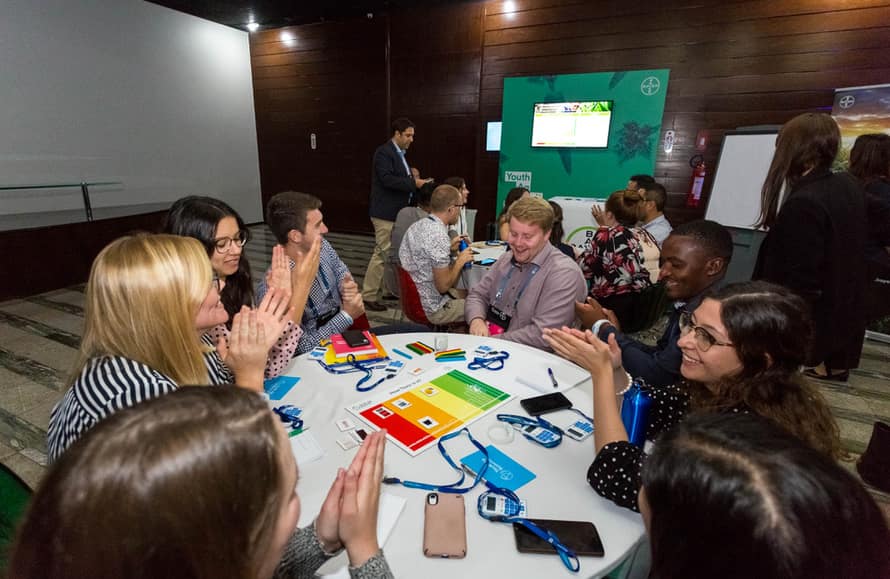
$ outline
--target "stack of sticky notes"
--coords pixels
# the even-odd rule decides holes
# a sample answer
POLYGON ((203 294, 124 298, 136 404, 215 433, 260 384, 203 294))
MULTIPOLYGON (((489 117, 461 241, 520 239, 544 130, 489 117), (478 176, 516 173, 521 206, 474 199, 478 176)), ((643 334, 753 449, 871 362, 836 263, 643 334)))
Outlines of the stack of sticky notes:
POLYGON ((435 357, 437 362, 447 362, 466 361, 466 352, 462 349, 457 348, 436 352, 435 357))
POLYGON ((434 352, 433 348, 423 343, 423 342, 418 341, 413 343, 407 344, 406 347, 420 356, 434 352))

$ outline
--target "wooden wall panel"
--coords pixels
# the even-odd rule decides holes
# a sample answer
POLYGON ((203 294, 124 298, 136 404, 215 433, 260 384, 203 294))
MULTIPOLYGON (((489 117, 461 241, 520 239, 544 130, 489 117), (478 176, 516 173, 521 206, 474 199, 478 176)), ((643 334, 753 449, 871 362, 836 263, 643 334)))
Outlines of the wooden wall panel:
POLYGON ((335 230, 367 230, 370 226, 367 216, 368 192, 370 188, 370 153, 383 138, 380 131, 385 122, 385 21, 364 19, 345 22, 332 22, 285 28, 252 34, 250 40, 263 205, 275 193, 290 189, 311 193, 322 198, 326 223, 335 230), (316 134, 317 149, 310 149, 310 136, 316 134))
MULTIPOLYGON (((503 1, 486 4, 485 41, 479 115, 496 119, 501 107, 503 78, 510 76, 608 71, 639 68, 669 68, 671 72, 662 130, 673 129, 678 133, 672 155, 658 151, 655 174, 669 189, 668 214, 675 222, 701 216, 703 209, 686 210, 683 205, 692 174, 687 161, 696 152, 692 144, 699 129, 709 131, 710 142, 704 156, 709 168, 704 194, 708 194, 723 134, 739 126, 783 123, 798 113, 816 110, 830 111, 834 88, 890 82, 890 3, 885 0, 853 0, 842 3, 830 0, 751 1, 631 3, 613 0, 595 3, 569 0, 518 0, 515 13, 506 12, 503 1)), ((497 178, 497 165, 488 163, 479 181, 494 183, 497 178)))
POLYGON ((365 230, 371 151, 386 138, 387 79, 391 90, 388 104, 393 116, 407 116, 417 123, 417 138, 408 160, 430 176, 462 175, 469 179, 472 205, 479 209, 477 236, 494 217, 498 156, 484 151, 485 122, 500 119, 504 77, 668 67, 671 71, 662 130, 672 128, 678 133, 672 155, 657 155, 655 174, 669 188, 669 216, 677 222, 700 216, 703 210, 682 207, 692 172, 688 165, 697 131, 708 130, 711 142, 704 154, 709 170, 704 192, 708 193, 723 133, 740 126, 783 123, 800 112, 831 109, 834 88, 890 82, 890 0, 664 0, 660 3, 619 0, 515 0, 466 3, 393 12, 389 17, 390 68, 385 70, 386 28, 384 18, 296 27, 298 46, 283 50, 276 30, 251 37, 264 196, 272 188, 310 184, 320 196, 338 202, 337 216, 327 218, 337 228, 365 230), (319 150, 307 156, 309 131, 322 130, 319 150))

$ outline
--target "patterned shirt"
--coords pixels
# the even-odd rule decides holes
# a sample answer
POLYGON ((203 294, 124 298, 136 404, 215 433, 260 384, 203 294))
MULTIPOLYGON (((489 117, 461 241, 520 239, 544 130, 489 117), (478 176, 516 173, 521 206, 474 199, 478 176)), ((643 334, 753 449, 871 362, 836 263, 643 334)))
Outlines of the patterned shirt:
MULTIPOLYGON (((264 373, 266 379, 273 378, 279 376, 289 364, 295 354, 302 331, 299 325, 295 324, 289 320, 284 330, 270 350, 264 373)), ((220 339, 228 339, 231 332, 224 324, 220 324, 207 332, 214 345, 218 344, 220 339)))
POLYGON ((433 269, 445 268, 451 264, 450 249, 450 240, 446 225, 437 215, 430 215, 411 225, 405 234, 399 252, 401 265, 411 276, 416 286, 424 311, 428 314, 438 311, 450 300, 450 296, 441 294, 436 287, 433 269))
MULTIPOLYGON (((97 423, 116 411, 174 391, 178 386, 172 379, 142 363, 120 356, 100 356, 89 360, 62 399, 53 409, 48 429, 48 448, 50 460, 54 461, 73 443, 97 423)), ((234 383, 235 378, 214 349, 204 353, 204 360, 208 373, 209 384, 214 385, 234 383)), ((211 339, 206 333, 202 338, 202 343, 212 349, 213 344, 211 339)))
POLYGON ((617 225, 613 227, 602 227, 598 229, 591 240, 590 246, 581 257, 582 269, 586 278, 590 281, 589 295, 597 299, 634 292, 639 292, 651 284, 649 272, 644 266, 644 258, 642 248, 632 229, 617 225))
MULTIPOLYGON (((342 300, 340 293, 340 283, 350 272, 329 242, 323 238, 321 244, 319 267, 308 297, 301 322, 303 332, 299 339, 297 354, 307 352, 318 346, 320 341, 349 328, 355 322, 350 315, 341 310, 342 300)), ((264 276, 257 289, 257 302, 261 301, 268 290, 264 276)), ((289 260, 291 270, 296 266, 294 260, 289 260)))

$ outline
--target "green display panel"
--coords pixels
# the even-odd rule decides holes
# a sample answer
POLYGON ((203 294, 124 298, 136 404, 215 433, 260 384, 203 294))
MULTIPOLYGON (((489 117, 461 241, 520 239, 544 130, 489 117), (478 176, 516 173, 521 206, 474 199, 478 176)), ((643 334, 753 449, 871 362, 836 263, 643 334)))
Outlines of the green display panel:
POLYGON ((504 78, 504 84, 497 206, 499 212, 508 191, 519 184, 548 198, 558 196, 605 198, 613 191, 624 187, 631 174, 653 174, 669 75, 669 69, 504 78), (608 121, 607 139, 603 128, 608 121), (554 104, 565 103, 562 108, 554 104))

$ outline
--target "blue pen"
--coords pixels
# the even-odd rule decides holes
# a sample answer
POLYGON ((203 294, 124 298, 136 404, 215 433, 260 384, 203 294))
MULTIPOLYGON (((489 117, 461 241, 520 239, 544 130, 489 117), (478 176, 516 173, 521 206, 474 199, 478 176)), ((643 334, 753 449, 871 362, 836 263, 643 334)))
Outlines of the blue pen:
POLYGON ((400 350, 393 348, 393 352, 407 359, 411 359, 414 358, 410 355, 400 350))
POLYGON ((553 370, 550 368, 548 368, 547 371, 554 388, 558 388, 558 383, 555 377, 553 370))

